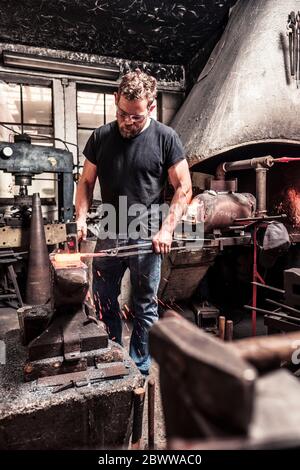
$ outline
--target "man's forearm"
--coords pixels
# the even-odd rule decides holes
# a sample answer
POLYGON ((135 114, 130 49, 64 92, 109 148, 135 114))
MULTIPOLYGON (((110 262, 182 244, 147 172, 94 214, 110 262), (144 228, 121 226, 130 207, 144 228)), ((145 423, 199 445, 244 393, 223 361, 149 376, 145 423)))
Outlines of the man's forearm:
POLYGON ((90 183, 87 181, 80 181, 77 188, 76 199, 75 203, 76 213, 76 219, 85 220, 92 201, 94 185, 90 183))
POLYGON ((162 225, 162 229, 166 230, 170 233, 173 233, 176 227, 180 221, 187 208, 187 207, 191 200, 192 196, 192 191, 191 187, 185 188, 180 185, 175 191, 174 195, 171 202, 169 212, 162 225))

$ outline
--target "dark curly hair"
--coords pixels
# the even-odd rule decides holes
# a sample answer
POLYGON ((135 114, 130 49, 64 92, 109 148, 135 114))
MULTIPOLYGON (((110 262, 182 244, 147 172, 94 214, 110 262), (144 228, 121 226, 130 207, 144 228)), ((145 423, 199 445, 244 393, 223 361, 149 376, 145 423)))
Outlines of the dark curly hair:
POLYGON ((127 73, 123 76, 120 84, 118 90, 118 95, 122 95, 129 101, 141 99, 147 99, 150 105, 155 99, 157 95, 157 80, 152 76, 151 76, 137 68, 133 71, 127 73))

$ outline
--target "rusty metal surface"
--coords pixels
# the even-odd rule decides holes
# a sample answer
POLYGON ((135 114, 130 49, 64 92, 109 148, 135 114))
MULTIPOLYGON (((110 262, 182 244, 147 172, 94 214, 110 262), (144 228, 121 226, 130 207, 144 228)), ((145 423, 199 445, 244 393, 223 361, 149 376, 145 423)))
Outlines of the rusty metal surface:
POLYGON ((172 122, 172 126, 179 133, 185 148, 190 166, 226 151, 254 143, 300 143, 300 95, 295 82, 289 75, 288 40, 286 33, 286 23, 289 12, 297 7, 294 0, 277 1, 271 0, 250 0, 238 2, 233 10, 226 30, 189 95, 172 122))
POLYGON ((63 315, 57 315, 47 329, 30 343, 28 351, 29 353, 29 358, 31 361, 65 355, 64 354, 64 332, 66 328, 71 330, 71 336, 77 333, 80 338, 80 351, 82 352, 106 348, 108 343, 108 336, 103 326, 99 323, 98 325, 93 322, 87 321, 86 315, 80 310, 73 316, 66 313, 63 315))
POLYGON ((63 353, 65 361, 69 361, 73 362, 75 360, 79 360, 81 356, 81 340, 79 332, 76 327, 77 325, 73 322, 69 322, 62 331, 63 339, 63 353))
POLYGON ((172 252, 167 256, 164 257, 161 270, 161 279, 158 294, 158 298, 163 302, 167 301, 179 300, 189 298, 195 290, 218 254, 219 250, 217 246, 210 248, 204 248, 197 251, 177 252, 172 252))
POLYGON ((88 368, 88 358, 84 357, 77 361, 67 362, 63 356, 58 356, 53 358, 43 359, 39 360, 30 362, 26 362, 23 369, 25 382, 31 382, 40 378, 41 377, 50 377, 73 372, 84 371, 88 368))
POLYGON ((85 370, 89 367, 95 367, 99 368, 103 364, 113 363, 118 362, 122 363, 125 359, 123 349, 119 346, 111 346, 110 344, 105 348, 94 350, 81 352, 81 356, 79 360, 70 362, 67 362, 63 356, 59 356, 27 362, 24 367, 24 379, 26 382, 35 380, 41 377, 45 377, 52 376, 85 370))
POLYGON ((161 390, 166 422, 166 428, 167 438, 178 436, 184 436, 190 438, 201 436, 205 437, 220 436, 232 433, 247 433, 253 410, 256 372, 249 364, 232 351, 228 345, 218 339, 212 337, 187 321, 177 317, 169 317, 156 323, 150 331, 150 352, 160 365, 161 390))
POLYGON ((250 194, 233 193, 225 194, 220 194, 213 191, 207 191, 196 196, 189 205, 185 217, 188 220, 193 220, 198 223, 204 223, 204 233, 211 232, 215 229, 227 228, 234 224, 236 219, 244 218, 248 218, 254 215, 256 204, 255 198, 250 194))
POLYGON ((128 375, 128 369, 122 364, 115 363, 111 365, 102 365, 101 368, 93 369, 88 369, 88 370, 62 374, 50 377, 42 377, 37 380, 37 386, 44 387, 62 385, 74 381, 74 382, 84 380, 88 381, 92 381, 97 379, 102 380, 114 378, 122 376, 128 375))
MULTIPOLYGON (((2 398, 0 402, 0 449, 55 449, 78 448, 94 446, 98 448, 106 448, 127 446, 132 428, 132 396, 133 390, 143 385, 144 380, 125 349, 120 347, 123 351, 125 364, 128 368, 129 374, 123 377, 112 380, 103 380, 88 387, 69 389, 62 393, 52 394, 52 387, 37 387, 35 382, 23 383, 22 365, 26 359, 26 349, 20 345, 17 330, 8 333, 4 338, 7 352, 7 363, 0 366, 0 393, 2 398)), ((115 348, 116 344, 110 341, 109 346, 115 348)))
POLYGON ((246 233, 242 235, 223 237, 214 237, 204 242, 204 246, 198 250, 172 252, 168 255, 164 257, 161 270, 161 279, 159 287, 158 296, 159 301, 164 306, 170 301, 186 299, 192 295, 209 268, 213 263, 216 257, 225 246, 230 246, 251 245, 251 233, 246 233))
MULTIPOLYGON (((15 228, 7 226, 5 227, 0 227, 0 247, 11 248, 29 247, 29 230, 25 228, 15 228)), ((46 241, 47 245, 52 245, 66 241, 66 233, 65 224, 46 224, 44 226, 46 241)))
POLYGON ((299 392, 300 388, 299 379, 294 376, 286 370, 281 369, 265 374, 256 381, 256 404, 254 410, 253 418, 247 436, 234 436, 232 435, 228 438, 198 439, 194 442, 186 439, 174 440, 167 445, 171 449, 188 449, 191 453, 191 449, 212 450, 232 450, 285 449, 299 448, 300 442, 300 429, 299 425, 300 419, 299 392))
POLYGON ((26 345, 44 331, 48 325, 53 315, 53 312, 49 304, 48 305, 30 306, 24 306, 18 309, 18 317, 20 328, 21 335, 23 344, 26 345))
MULTIPOLYGON (((255 385, 252 390, 253 410, 247 424, 246 432, 233 426, 234 414, 241 415, 244 411, 245 404, 236 388, 240 378, 238 373, 239 365, 246 364, 250 361, 261 369, 267 365, 273 367, 281 359, 288 359, 295 349, 295 342, 299 337, 300 333, 267 337, 249 338, 228 344, 222 342, 202 332, 198 334, 194 326, 194 333, 190 324, 172 316, 172 312, 168 312, 170 316, 156 324, 150 333, 152 353, 159 361, 161 377, 161 386, 167 433, 168 447, 175 449, 218 449, 218 442, 223 442, 223 449, 237 448, 232 441, 238 439, 241 448, 286 448, 288 440, 300 443, 300 434, 299 417, 300 413, 299 398, 299 380, 286 370, 279 370, 255 377, 255 385), (212 375, 207 377, 207 367, 212 375), (174 438, 182 441, 174 444, 174 438), (215 393, 218 386, 220 397, 215 393), (239 363, 235 358, 244 359, 239 363), (224 410, 220 409, 223 400, 224 410), (186 330, 186 335, 181 331, 186 330)), ((255 371, 251 366, 250 371, 255 371)))
POLYGON ((204 189, 213 190, 219 192, 224 192, 222 191, 229 192, 237 192, 237 179, 231 180, 222 180, 210 179, 208 182, 207 187, 204 189))

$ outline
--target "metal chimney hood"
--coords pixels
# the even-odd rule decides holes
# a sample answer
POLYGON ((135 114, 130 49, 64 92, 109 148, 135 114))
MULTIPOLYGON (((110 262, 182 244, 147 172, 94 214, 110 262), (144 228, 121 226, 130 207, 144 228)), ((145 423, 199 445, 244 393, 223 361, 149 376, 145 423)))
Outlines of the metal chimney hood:
POLYGON ((257 143, 273 143, 300 144, 300 89, 290 74, 289 45, 287 34, 287 24, 288 16, 291 11, 300 9, 300 2, 293 0, 240 0, 233 9, 226 30, 193 88, 187 98, 171 123, 182 139, 190 166, 230 150, 257 143))

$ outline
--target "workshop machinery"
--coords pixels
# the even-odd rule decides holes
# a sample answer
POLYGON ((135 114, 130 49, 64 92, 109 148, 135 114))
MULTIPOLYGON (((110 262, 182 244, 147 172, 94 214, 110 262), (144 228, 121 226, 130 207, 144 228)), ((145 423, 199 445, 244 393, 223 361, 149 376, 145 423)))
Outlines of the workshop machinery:
POLYGON ((54 245, 66 240, 65 222, 73 220, 73 198, 74 190, 73 167, 73 156, 71 152, 56 148, 37 145, 32 145, 29 135, 15 135, 15 142, 0 142, 0 170, 13 175, 15 184, 19 189, 18 193, 11 197, 0 198, 0 248, 17 249, 21 247, 28 248, 29 240, 29 231, 32 201, 32 196, 28 193, 34 179, 45 173, 53 174, 57 183, 57 196, 53 198, 41 198, 42 205, 54 208, 57 214, 57 220, 53 220, 53 215, 45 220, 44 227, 47 245, 54 245))

